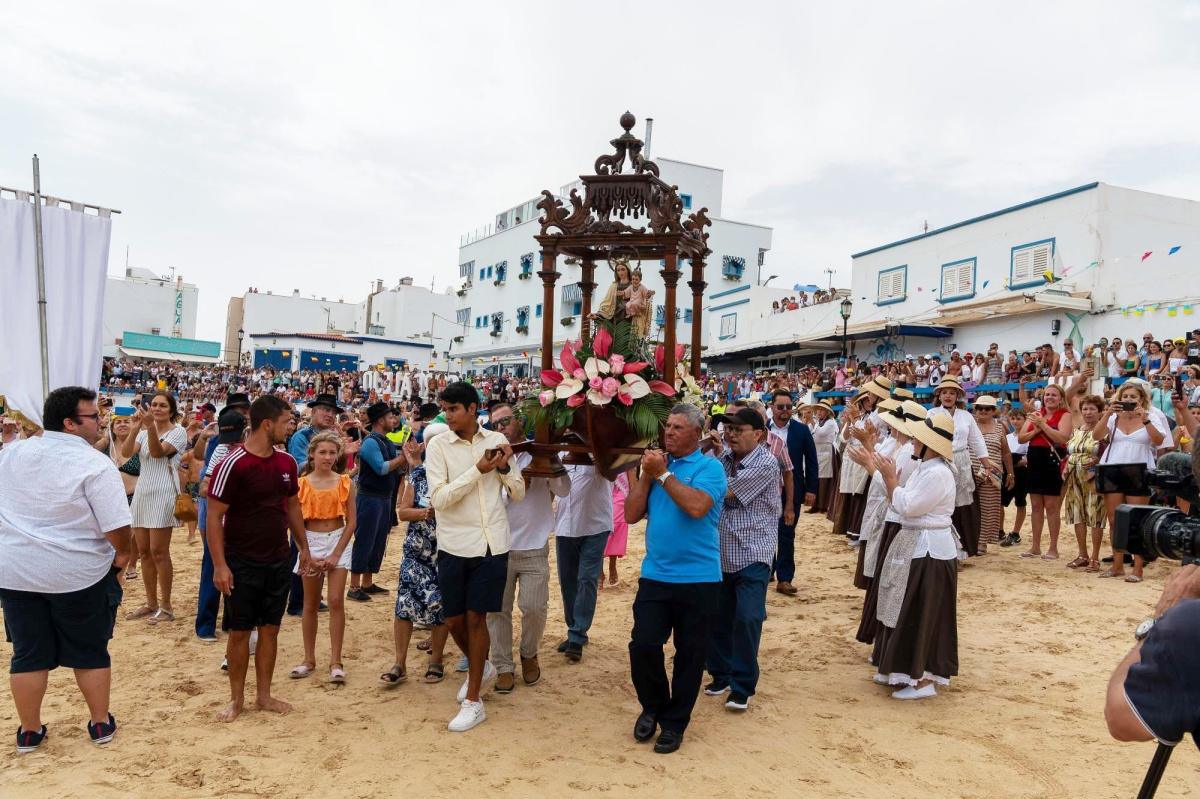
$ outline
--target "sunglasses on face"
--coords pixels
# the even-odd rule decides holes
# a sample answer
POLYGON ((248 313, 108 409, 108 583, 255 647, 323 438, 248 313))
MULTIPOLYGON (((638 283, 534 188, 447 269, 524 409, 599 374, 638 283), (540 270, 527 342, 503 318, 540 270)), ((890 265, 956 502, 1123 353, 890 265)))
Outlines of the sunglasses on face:
POLYGON ((514 420, 514 416, 509 416, 496 420, 492 422, 493 427, 503 427, 508 425, 514 420))

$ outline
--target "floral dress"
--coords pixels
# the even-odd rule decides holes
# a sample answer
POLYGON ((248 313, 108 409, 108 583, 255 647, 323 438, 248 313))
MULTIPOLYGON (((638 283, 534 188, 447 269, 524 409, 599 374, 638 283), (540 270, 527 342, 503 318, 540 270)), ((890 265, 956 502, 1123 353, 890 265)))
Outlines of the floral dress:
POLYGON ((1097 493, 1095 482, 1095 465, 1099 458, 1100 443, 1095 440, 1089 428, 1075 428, 1067 446, 1068 453, 1063 506, 1066 522, 1070 524, 1084 524, 1089 527, 1103 528, 1106 522, 1105 496, 1097 493))
MULTIPOLYGON (((395 607, 395 618, 411 621, 415 625, 432 627, 444 623, 442 599, 437 579, 436 556, 437 549, 436 534, 436 519, 408 522, 399 577, 395 607)), ((411 470, 408 478, 413 487, 414 507, 428 507, 429 488, 425 468, 422 464, 411 470)))

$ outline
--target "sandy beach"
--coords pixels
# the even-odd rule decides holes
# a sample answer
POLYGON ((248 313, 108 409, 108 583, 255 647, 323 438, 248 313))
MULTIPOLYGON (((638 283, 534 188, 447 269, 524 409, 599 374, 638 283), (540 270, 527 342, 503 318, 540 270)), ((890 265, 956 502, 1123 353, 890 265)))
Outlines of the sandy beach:
MULTIPOLYGON (((872 682, 866 647, 853 641, 862 595, 851 586, 852 552, 821 517, 804 515, 797 531, 798 598, 770 592, 761 652, 762 681, 747 715, 730 715, 716 699, 701 697, 681 751, 662 757, 630 736, 638 708, 628 674, 627 645, 642 535, 631 530, 629 557, 620 562, 624 586, 602 593, 585 658, 574 666, 552 651, 564 632, 555 579, 539 685, 485 698, 489 720, 466 735, 447 732, 460 679, 448 654, 448 677, 439 685, 423 685, 424 653, 410 652, 410 682, 390 691, 379 686, 377 675, 391 664, 392 594, 365 604, 348 602, 345 688, 326 684, 328 642, 323 615, 316 675, 300 682, 286 679, 301 653, 299 620, 284 619, 276 694, 296 706, 288 717, 250 710, 232 725, 213 718, 227 700, 228 684, 219 667, 225 645, 199 643, 191 629, 201 548, 178 531, 174 543, 178 622, 158 627, 121 620, 115 634, 113 710, 121 727, 113 744, 98 749, 86 739, 86 710, 68 671, 54 671, 43 712, 51 736, 41 752, 18 757, 10 737, 18 722, 7 690, 0 697, 0 797, 419 796, 567 796, 597 794, 644 796, 917 797, 1127 797, 1135 794, 1154 747, 1111 742, 1101 714, 1107 677, 1132 642, 1132 628, 1150 612, 1172 564, 1154 563, 1141 585, 1099 579, 1064 568, 1074 547, 1071 533, 1061 561, 1020 560, 1017 548, 992 550, 961 571, 959 593, 960 677, 932 701, 900 703, 872 682)), ((1188 740, 1175 755, 1158 794, 1164 798, 1190 796, 1200 756, 1188 740)), ((394 529, 381 583, 394 590, 403 528, 394 529)), ((142 599, 141 583, 127 585, 125 611, 142 599)))

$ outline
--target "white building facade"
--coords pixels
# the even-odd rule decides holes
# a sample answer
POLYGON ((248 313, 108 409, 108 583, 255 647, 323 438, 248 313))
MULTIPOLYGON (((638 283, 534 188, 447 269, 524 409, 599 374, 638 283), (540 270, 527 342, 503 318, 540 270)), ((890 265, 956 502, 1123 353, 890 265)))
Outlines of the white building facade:
MULTIPOLYGON (((456 321, 458 327, 450 355, 466 374, 501 368, 519 373, 540 368, 538 355, 544 315, 540 252, 533 237, 540 231, 535 199, 497 214, 496 224, 464 236, 460 241, 456 321)), ((663 181, 678 186, 686 215, 706 206, 712 222, 708 244, 712 252, 707 261, 705 299, 733 288, 758 286, 772 239, 772 228, 721 218, 723 170, 656 157, 663 181)), ((561 276, 556 289, 553 324, 556 349, 566 340, 580 337, 582 298, 578 285, 582 268, 560 257, 556 267, 561 276)), ((684 275, 677 287, 677 341, 690 342, 692 318, 691 294, 685 283, 690 277, 690 266, 684 259, 678 266, 684 275)), ((656 312, 649 337, 658 338, 662 324, 663 285, 659 260, 640 262, 644 283, 655 292, 656 312)), ((606 264, 597 264, 592 309, 598 307, 614 277, 606 264)), ((565 185, 559 194, 566 197, 579 183, 565 185)), ((715 336, 710 326, 703 335, 710 344, 715 336)))
POLYGON ((182 276, 173 278, 157 275, 146 269, 127 266, 124 277, 107 277, 103 313, 104 357, 119 356, 124 331, 164 337, 193 339, 195 335, 198 303, 198 289, 195 285, 183 282, 182 276))
POLYGON ((429 343, 409 340, 396 340, 375 336, 328 333, 267 333, 248 334, 243 343, 243 352, 248 354, 250 364, 256 368, 271 368, 282 371, 307 370, 361 372, 373 370, 379 367, 392 371, 419 369, 423 371, 428 369, 447 370, 447 363, 429 343))

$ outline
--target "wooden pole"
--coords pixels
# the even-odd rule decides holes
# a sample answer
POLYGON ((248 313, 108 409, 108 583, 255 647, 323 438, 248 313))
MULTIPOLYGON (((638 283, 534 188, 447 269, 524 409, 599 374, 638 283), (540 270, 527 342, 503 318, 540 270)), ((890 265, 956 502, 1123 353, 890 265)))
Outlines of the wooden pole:
MULTIPOLYGON (((560 275, 556 270, 556 251, 552 247, 541 249, 542 265, 538 275, 543 280, 543 300, 541 362, 541 369, 546 370, 554 369, 554 357, 555 295, 556 281, 560 275)), ((548 423, 539 424, 535 432, 535 444, 531 462, 524 471, 530 476, 553 477, 565 471, 551 445, 552 431, 548 423)))
POLYGON ((687 284, 692 290, 692 306, 693 314, 691 330, 691 373, 694 379, 699 380, 701 373, 702 335, 703 293, 707 285, 704 279, 704 259, 700 257, 692 260, 692 278, 687 284))
POLYGON ((664 305, 664 363, 662 379, 669 384, 674 385, 676 378, 676 360, 675 356, 676 338, 676 289, 680 274, 677 265, 678 253, 673 250, 665 254, 665 265, 660 273, 663 279, 665 288, 664 305))
POLYGON ((591 332, 592 296, 596 285, 594 281, 595 262, 593 256, 589 255, 582 260, 582 279, 579 283, 582 295, 581 339, 584 346, 590 346, 591 340, 591 332))

